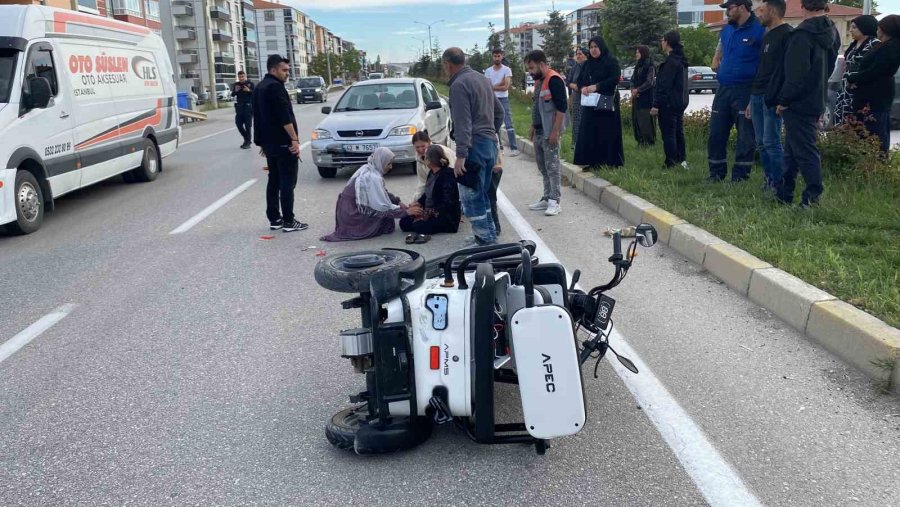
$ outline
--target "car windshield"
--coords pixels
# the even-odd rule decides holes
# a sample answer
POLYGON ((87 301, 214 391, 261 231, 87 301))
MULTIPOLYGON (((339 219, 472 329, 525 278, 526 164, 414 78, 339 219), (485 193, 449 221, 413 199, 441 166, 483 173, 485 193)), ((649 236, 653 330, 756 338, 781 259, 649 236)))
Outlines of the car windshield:
POLYGON ((319 79, 307 78, 302 78, 304 79, 299 79, 297 83, 297 87, 314 88, 319 87, 321 83, 319 79))
POLYGON ((393 83, 391 84, 377 84, 352 86, 342 97, 335 108, 335 112, 350 111, 405 109, 413 109, 418 107, 418 98, 415 87, 412 83, 393 83))
POLYGON ((709 67, 693 67, 691 68, 694 73, 698 73, 711 74, 715 72, 709 67))
POLYGON ((227 90, 227 86, 225 84, 221 84, 221 83, 216 85, 216 90, 219 91, 223 91, 227 90))
POLYGON ((15 69, 19 51, 11 49, 0 50, 0 103, 8 103, 10 98, 15 74, 15 69))

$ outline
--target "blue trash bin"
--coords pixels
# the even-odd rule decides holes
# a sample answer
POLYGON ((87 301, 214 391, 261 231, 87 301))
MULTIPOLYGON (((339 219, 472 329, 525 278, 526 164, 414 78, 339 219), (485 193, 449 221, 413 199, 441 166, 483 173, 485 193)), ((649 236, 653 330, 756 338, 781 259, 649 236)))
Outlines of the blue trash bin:
POLYGON ((179 92, 177 95, 177 104, 180 109, 184 109, 188 110, 191 109, 190 104, 190 97, 189 93, 185 92, 179 92))

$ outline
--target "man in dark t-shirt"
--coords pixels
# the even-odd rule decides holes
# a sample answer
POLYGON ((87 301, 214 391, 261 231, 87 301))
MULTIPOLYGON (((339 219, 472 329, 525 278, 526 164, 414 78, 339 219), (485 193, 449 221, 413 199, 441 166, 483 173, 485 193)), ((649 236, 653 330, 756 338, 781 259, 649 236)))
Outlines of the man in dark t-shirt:
POLYGON ((561 178, 559 146, 561 137, 565 127, 568 98, 564 79, 550 67, 545 52, 538 50, 534 50, 527 54, 524 59, 528 72, 535 78, 535 89, 531 131, 529 136, 534 145, 536 162, 543 177, 544 186, 542 198, 529 206, 529 210, 542 211, 548 216, 557 216, 560 212, 561 178))
POLYGON ((239 132, 243 136, 244 142, 241 146, 242 150, 251 148, 251 141, 253 114, 252 109, 252 95, 254 87, 253 83, 247 80, 244 70, 238 72, 238 81, 233 84, 231 90, 233 98, 235 102, 235 122, 239 132))

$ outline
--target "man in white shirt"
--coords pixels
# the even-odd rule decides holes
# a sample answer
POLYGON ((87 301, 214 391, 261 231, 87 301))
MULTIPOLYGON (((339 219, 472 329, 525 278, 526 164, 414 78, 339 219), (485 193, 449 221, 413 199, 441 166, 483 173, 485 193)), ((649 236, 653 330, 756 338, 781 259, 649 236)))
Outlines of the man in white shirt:
POLYGON ((512 77, 512 72, 510 68, 502 63, 504 54, 503 50, 499 48, 495 48, 492 52, 493 66, 485 69, 484 74, 490 79, 494 93, 502 105, 504 112, 504 123, 507 133, 510 150, 510 156, 519 156, 519 151, 517 148, 516 136, 512 122, 511 113, 508 95, 512 77))

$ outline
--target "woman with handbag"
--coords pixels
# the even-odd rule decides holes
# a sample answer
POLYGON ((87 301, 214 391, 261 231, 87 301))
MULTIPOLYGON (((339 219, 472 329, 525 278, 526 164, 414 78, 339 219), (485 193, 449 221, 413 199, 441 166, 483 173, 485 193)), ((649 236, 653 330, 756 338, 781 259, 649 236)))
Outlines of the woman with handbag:
POLYGON ((602 37, 596 36, 590 39, 588 59, 584 64, 578 79, 578 85, 580 89, 582 110, 578 139, 575 146, 574 163, 583 166, 585 170, 593 167, 602 166, 621 167, 624 163, 624 154, 619 94, 617 88, 621 72, 620 65, 610 51, 602 37))

